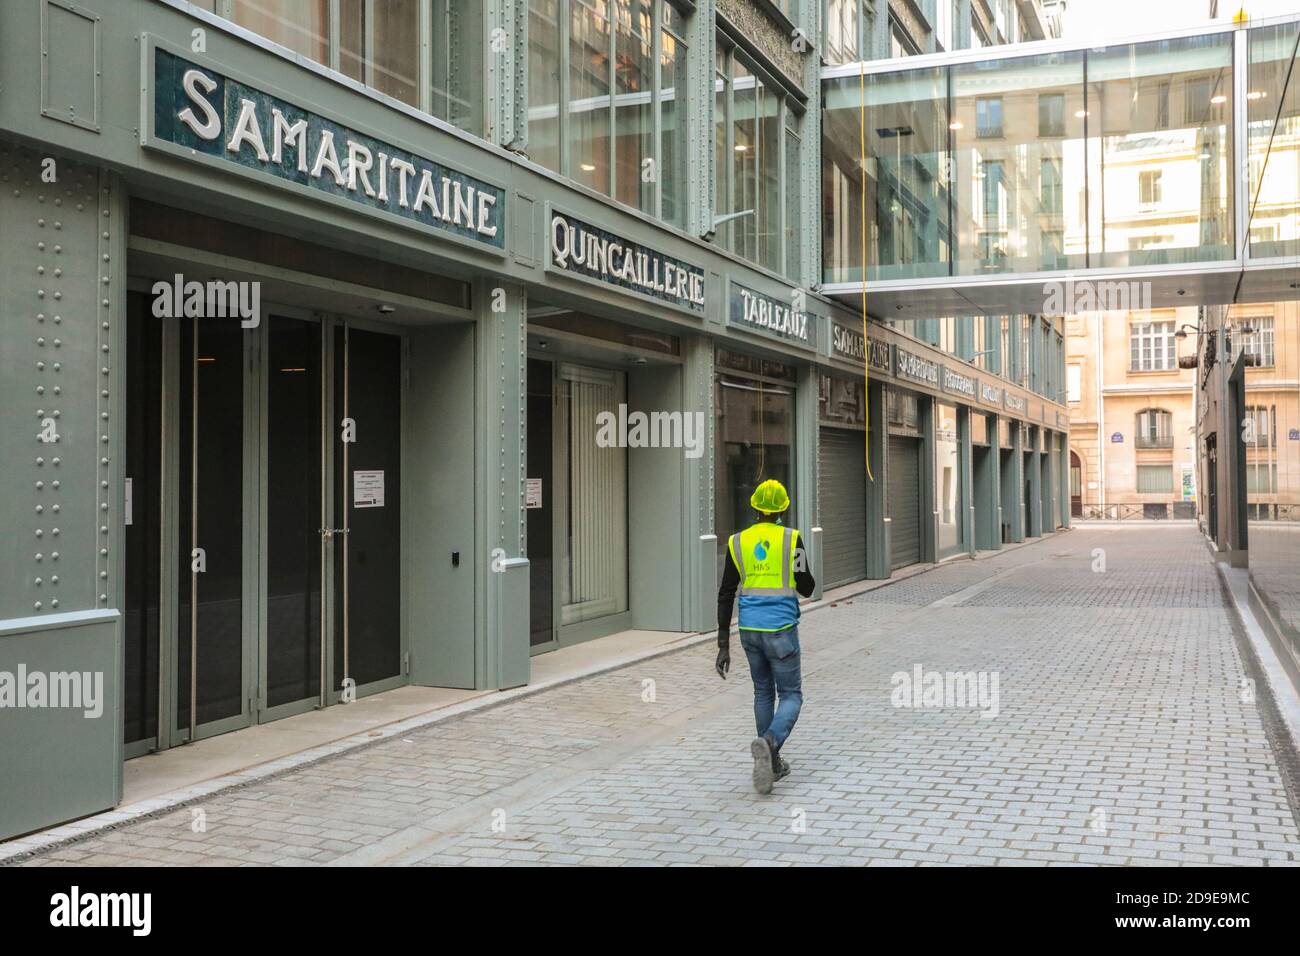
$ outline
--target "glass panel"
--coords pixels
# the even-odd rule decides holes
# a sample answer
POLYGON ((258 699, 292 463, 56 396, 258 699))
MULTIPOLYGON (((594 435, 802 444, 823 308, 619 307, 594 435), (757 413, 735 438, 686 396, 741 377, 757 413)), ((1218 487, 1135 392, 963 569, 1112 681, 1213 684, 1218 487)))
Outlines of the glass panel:
POLYGON ((955 154, 954 219, 958 248, 955 272, 962 275, 1083 267, 1087 227, 1078 208, 1071 205, 1068 216, 1063 196, 1080 192, 1084 186, 1084 127, 1082 115, 1083 59, 1082 51, 954 66, 952 70, 953 98, 952 137, 955 154))
POLYGON ((615 9, 615 129, 616 199, 643 211, 653 213, 656 170, 646 182, 644 161, 654 159, 653 136, 653 58, 652 54, 653 20, 651 0, 619 0, 615 9))
MULTIPOLYGON (((1233 254, 1232 123, 1232 35, 1228 33, 1092 49, 1088 55, 1087 125, 1089 141, 1089 227, 1093 267, 1129 267, 1228 258, 1233 254)), ((1071 193, 1068 166, 1066 194, 1071 193)))
POLYGON ((733 92, 732 123, 732 201, 729 213, 749 211, 748 215, 740 216, 731 222, 731 250, 751 260, 758 259, 758 231, 760 172, 758 167, 759 149, 757 122, 761 87, 753 73, 737 58, 733 57, 731 77, 733 92))
POLYGON ((321 534, 321 333, 319 323, 271 316, 267 370, 267 552, 265 558, 266 590, 266 702, 271 707, 320 695, 321 534))
POLYGON ((365 0, 340 0, 340 71, 382 92, 411 105, 419 105, 419 0, 390 0, 372 5, 365 0), (373 22, 366 24, 367 11, 373 12, 373 22))
POLYGON ((328 20, 329 0, 233 0, 231 8, 232 21, 268 39, 320 63, 328 63, 328 20))
POLYGON ((760 86, 758 90, 756 133, 759 139, 758 164, 759 190, 757 214, 758 244, 758 262, 777 273, 782 270, 782 238, 780 230, 783 199, 781 192, 782 133, 781 108, 781 97, 769 88, 760 86))
POLYGON ((826 13, 826 57, 828 65, 855 62, 859 59, 859 21, 861 0, 827 0, 826 13))
MULTIPOLYGON (((728 127, 730 79, 727 75, 725 53, 719 49, 715 56, 715 77, 714 81, 715 111, 714 140, 715 168, 714 214, 716 218, 731 208, 730 195, 730 160, 728 154, 728 127)), ((729 245, 730 225, 719 227, 718 242, 724 247, 729 245)))
MULTIPOLYGON (((432 92, 432 114, 476 135, 482 135, 484 107, 484 5, 476 0, 432 0, 431 46, 432 92)), ((543 71, 549 68, 559 81, 554 65, 559 51, 558 39, 548 49, 541 66, 543 71)), ((556 21, 553 9, 549 17, 552 28, 556 21)), ((530 17, 530 30, 539 20, 530 17)), ((530 33, 530 55, 535 47, 530 33)), ((530 58, 530 79, 534 76, 530 58)), ((538 88, 530 85, 530 93, 538 88)), ((553 3, 541 5, 553 7, 553 3)))
POLYGON ((1251 208, 1249 253, 1257 257, 1300 255, 1300 71, 1294 67, 1300 23, 1292 22, 1249 31, 1249 74, 1247 100, 1249 189, 1251 208), (1291 83, 1284 86, 1289 70, 1291 83))
POLYGON ((610 194, 610 119, 611 98, 610 81, 611 31, 609 20, 600 12, 608 8, 605 4, 595 9, 580 0, 572 0, 570 14, 570 100, 568 104, 567 134, 572 168, 567 172, 573 179, 602 193, 610 194))
POLYGON ((144 294, 131 291, 128 295, 127 351, 129 372, 126 384, 126 478, 130 507, 125 527, 125 559, 123 739, 127 743, 156 737, 158 727, 158 678, 160 573, 161 559, 161 437, 162 323, 152 317, 144 294))
POLYGON ((784 273, 796 281, 800 279, 800 238, 804 231, 802 219, 802 186, 800 179, 802 172, 800 163, 801 141, 796 129, 791 125, 786 128, 785 141, 785 256, 784 273))
POLYGON ((528 153, 532 160, 554 171, 560 171, 559 118, 561 59, 560 52, 559 0, 530 0, 529 35, 529 100, 528 153))
POLYGON ((197 724, 240 715, 244 711, 243 568, 244 334, 238 322, 201 320, 181 322, 181 370, 179 388, 179 542, 177 648, 177 728, 188 729, 190 721, 191 624, 191 581, 197 590, 197 724), (204 571, 193 574, 191 554, 194 547, 203 549, 204 571), (197 529, 191 521, 193 475, 197 474, 197 529), (197 376, 197 438, 192 422, 194 384, 197 376), (198 338, 197 364, 194 359, 196 325, 198 338), (197 457, 197 470, 192 466, 192 449, 197 457))
POLYGON ((947 74, 942 68, 866 76, 862 96, 858 77, 847 77, 825 82, 822 144, 823 182, 823 275, 827 282, 851 282, 861 280, 862 244, 862 175, 867 177, 868 279, 908 279, 949 274, 949 224, 947 74), (866 160, 861 158, 859 105, 866 96, 866 160))
POLYGON ((687 47, 681 38, 685 25, 683 18, 669 3, 662 3, 663 18, 666 28, 661 31, 660 96, 662 138, 659 174, 662 186, 662 219, 679 227, 685 224, 687 179, 686 166, 688 151, 686 121, 686 65, 687 47))
POLYGON ((526 508, 527 557, 529 561, 530 596, 530 646, 548 643, 554 639, 553 622, 553 503, 555 491, 552 472, 553 424, 552 363, 529 358, 527 369, 527 478, 541 481, 541 506, 526 508))

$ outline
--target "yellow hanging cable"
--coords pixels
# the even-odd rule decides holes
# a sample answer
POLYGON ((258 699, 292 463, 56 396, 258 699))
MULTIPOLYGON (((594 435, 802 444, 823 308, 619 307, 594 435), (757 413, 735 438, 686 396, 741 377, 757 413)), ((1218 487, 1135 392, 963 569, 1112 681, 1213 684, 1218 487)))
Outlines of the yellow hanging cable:
POLYGON ((868 479, 874 483, 870 455, 871 436, 870 431, 870 414, 869 365, 870 347, 868 332, 866 280, 867 276, 867 172, 865 124, 865 60, 861 60, 859 82, 860 90, 860 168, 859 172, 861 185, 860 199, 861 295, 861 311, 863 342, 863 372, 865 415, 864 430, 865 468, 868 479))

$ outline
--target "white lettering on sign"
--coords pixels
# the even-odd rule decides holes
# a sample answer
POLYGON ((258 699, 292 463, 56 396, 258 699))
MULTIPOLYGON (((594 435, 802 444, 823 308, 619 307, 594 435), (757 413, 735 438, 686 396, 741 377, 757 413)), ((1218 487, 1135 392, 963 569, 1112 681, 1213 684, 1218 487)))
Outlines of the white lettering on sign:
POLYGON ((552 216, 550 250, 552 264, 563 270, 589 276, 611 284, 622 286, 695 311, 704 311, 705 287, 703 271, 653 251, 595 229, 577 220, 571 220, 560 213, 552 216))
POLYGON ((798 312, 778 301, 736 285, 735 290, 739 297, 739 324, 769 331, 775 334, 805 342, 809 341, 807 313, 798 312))
POLYGON ((384 507, 385 503, 384 470, 358 470, 353 472, 353 508, 365 508, 384 507))

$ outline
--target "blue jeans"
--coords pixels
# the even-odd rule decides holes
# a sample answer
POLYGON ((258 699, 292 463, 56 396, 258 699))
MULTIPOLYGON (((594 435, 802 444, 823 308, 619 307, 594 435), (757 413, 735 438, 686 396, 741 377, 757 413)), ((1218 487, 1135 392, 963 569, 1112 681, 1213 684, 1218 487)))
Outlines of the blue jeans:
POLYGON ((796 723, 803 701, 801 686, 801 657, 797 625, 778 632, 740 630, 740 640, 747 657, 754 686, 754 710, 758 736, 770 734, 780 749, 796 723))

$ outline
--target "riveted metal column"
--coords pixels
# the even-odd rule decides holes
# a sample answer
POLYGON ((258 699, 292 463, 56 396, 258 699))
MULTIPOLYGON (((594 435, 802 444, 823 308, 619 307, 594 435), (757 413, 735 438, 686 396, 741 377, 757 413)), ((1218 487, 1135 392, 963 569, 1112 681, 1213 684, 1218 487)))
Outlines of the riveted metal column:
POLYGON ((714 128, 714 59, 716 24, 713 0, 701 0, 687 26, 687 108, 686 112, 688 155, 698 161, 687 163, 687 231, 700 237, 712 229, 717 174, 713 144, 714 128))
POLYGON ((485 6, 483 38, 485 65, 485 108, 487 116, 487 139, 509 149, 524 152, 527 148, 527 104, 528 0, 488 0, 485 6))
POLYGON ((476 520, 475 577, 477 588, 475 635, 475 685, 480 688, 517 686, 527 682, 529 645, 528 610, 528 563, 521 560, 525 537, 524 486, 526 455, 525 374, 526 292, 522 286, 485 279, 474 283, 473 298, 476 325, 475 348, 475 500, 476 520))
POLYGON ((5 463, 0 509, 15 560, 0 562, 0 672, 73 673, 93 684, 94 708, 40 707, 7 710, 0 739, 0 779, 5 780, 5 797, 0 802, 0 839, 110 807, 120 798, 122 749, 121 521, 120 398, 125 216, 115 178, 94 167, 0 139, 0 399, 0 460, 5 463))

